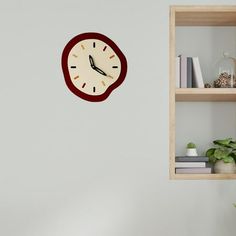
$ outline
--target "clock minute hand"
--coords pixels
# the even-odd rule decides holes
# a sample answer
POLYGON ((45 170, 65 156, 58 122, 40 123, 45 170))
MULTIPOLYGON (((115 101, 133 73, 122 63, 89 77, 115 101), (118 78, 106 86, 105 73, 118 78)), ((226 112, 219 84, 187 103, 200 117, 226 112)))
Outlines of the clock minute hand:
POLYGON ((94 70, 95 70, 99 73, 105 76, 107 76, 107 74, 99 68, 95 66, 94 70))
POLYGON ((95 69, 95 64, 92 56, 90 54, 89 57, 89 61, 92 68, 95 69))

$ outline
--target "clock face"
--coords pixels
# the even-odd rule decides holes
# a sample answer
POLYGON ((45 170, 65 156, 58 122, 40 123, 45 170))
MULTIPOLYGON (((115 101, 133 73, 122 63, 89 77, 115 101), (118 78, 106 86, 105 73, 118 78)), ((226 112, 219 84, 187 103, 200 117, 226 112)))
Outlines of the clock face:
POLYGON ((124 80, 127 72, 127 62, 125 57, 121 51, 115 43, 107 37, 98 33, 85 33, 76 36, 71 40, 69 42, 64 49, 62 56, 62 67, 66 83, 69 89, 75 94, 85 100, 95 102, 102 101, 106 99, 114 89, 118 87, 124 80))

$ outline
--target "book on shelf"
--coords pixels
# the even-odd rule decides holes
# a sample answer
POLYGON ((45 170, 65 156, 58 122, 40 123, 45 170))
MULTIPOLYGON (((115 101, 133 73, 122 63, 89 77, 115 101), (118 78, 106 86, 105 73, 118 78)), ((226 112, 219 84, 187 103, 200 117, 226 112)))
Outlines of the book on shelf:
POLYGON ((183 88, 187 88, 187 58, 186 56, 181 54, 180 56, 179 54, 180 62, 180 87, 183 88))
POLYGON ((187 57, 187 88, 192 88, 193 84, 192 86, 192 79, 193 81, 192 75, 193 71, 192 73, 192 66, 193 68, 192 61, 192 57, 187 57))
POLYGON ((199 59, 198 57, 188 57, 182 54, 175 58, 176 73, 175 74, 176 84, 176 88, 194 88, 192 87, 199 88, 204 88, 204 84, 199 59))
POLYGON ((175 74, 176 88, 180 88, 180 57, 176 57, 175 60, 175 67, 176 65, 175 70, 175 74))
POLYGON ((176 174, 208 174, 212 173, 212 168, 208 167, 204 167, 206 168, 176 168, 176 174))
POLYGON ((213 164, 209 163, 209 158, 205 156, 176 156, 175 159, 175 170, 177 174, 208 174, 212 173, 212 165, 213 164))
POLYGON ((209 158, 205 156, 176 156, 175 159, 176 162, 208 162, 209 160, 209 158))
POLYGON ((200 65, 199 59, 198 57, 194 57, 192 58, 193 68, 193 81, 194 87, 199 88, 204 88, 204 84, 203 80, 202 73, 200 65))
POLYGON ((208 163, 204 162, 175 162, 175 167, 178 168, 187 168, 202 167, 206 167, 206 164, 208 163))

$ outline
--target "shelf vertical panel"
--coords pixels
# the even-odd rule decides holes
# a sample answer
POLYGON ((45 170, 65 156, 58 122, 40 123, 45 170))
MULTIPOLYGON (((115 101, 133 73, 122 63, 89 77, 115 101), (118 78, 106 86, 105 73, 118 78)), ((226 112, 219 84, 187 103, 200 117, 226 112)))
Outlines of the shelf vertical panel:
POLYGON ((170 179, 174 179, 175 173, 175 85, 175 34, 175 8, 171 7, 170 7, 169 28, 169 62, 170 60, 169 69, 169 120, 169 173, 170 179))

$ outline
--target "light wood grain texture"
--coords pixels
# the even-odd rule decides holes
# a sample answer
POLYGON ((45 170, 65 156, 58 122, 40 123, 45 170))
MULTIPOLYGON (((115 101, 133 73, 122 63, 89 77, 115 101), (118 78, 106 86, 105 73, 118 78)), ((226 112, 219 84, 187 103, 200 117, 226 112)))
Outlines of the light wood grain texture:
POLYGON ((185 101, 215 101, 236 102, 236 89, 232 88, 228 89, 216 88, 208 89, 192 88, 182 89, 184 88, 176 89, 175 86, 175 30, 176 26, 236 26, 236 6, 170 6, 170 29, 169 33, 170 37, 169 44, 169 58, 170 62, 169 67, 169 107, 169 156, 170 154, 169 163, 170 163, 169 167, 170 179, 177 180, 223 180, 236 179, 236 174, 175 174, 175 141, 176 137, 175 132, 175 108, 176 102, 185 101))
POLYGON ((236 88, 201 88, 178 88, 180 89, 176 89, 175 95, 176 101, 234 101, 235 103, 236 99, 236 88))
POLYGON ((174 174, 172 177, 172 179, 181 180, 225 180, 236 179, 236 174, 174 174))
POLYGON ((176 26, 236 26, 236 6, 175 6, 174 9, 176 13, 176 26))
POLYGON ((170 60, 169 69, 169 78, 170 76, 169 83, 169 164, 170 162, 169 175, 171 179, 172 179, 175 174, 175 12, 174 10, 170 8, 170 14, 169 29, 170 27, 169 36, 169 62, 170 60))

